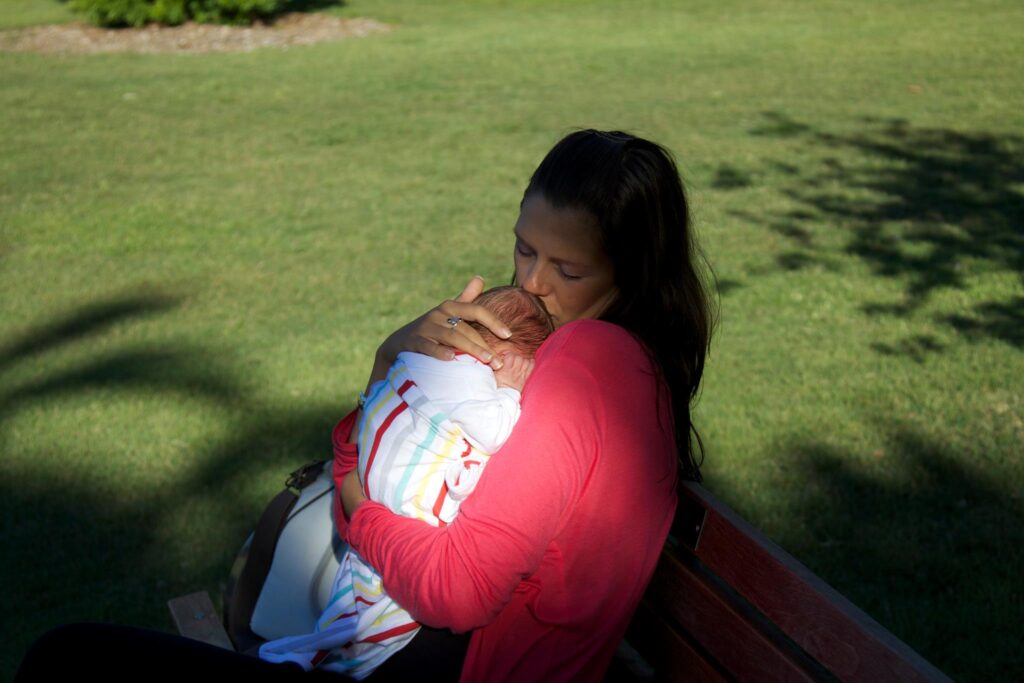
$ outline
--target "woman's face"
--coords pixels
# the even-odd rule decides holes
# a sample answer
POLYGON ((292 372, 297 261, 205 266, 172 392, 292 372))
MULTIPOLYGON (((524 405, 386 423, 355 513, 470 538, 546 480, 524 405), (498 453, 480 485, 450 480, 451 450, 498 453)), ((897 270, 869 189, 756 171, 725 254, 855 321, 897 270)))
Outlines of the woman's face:
POLYGON ((556 328, 573 320, 598 318, 617 296, 613 264, 600 245, 597 221, 588 213, 575 209, 556 209, 540 194, 532 193, 524 199, 519 218, 515 226, 515 250, 514 254, 516 278, 519 285, 542 300, 551 315, 556 328))

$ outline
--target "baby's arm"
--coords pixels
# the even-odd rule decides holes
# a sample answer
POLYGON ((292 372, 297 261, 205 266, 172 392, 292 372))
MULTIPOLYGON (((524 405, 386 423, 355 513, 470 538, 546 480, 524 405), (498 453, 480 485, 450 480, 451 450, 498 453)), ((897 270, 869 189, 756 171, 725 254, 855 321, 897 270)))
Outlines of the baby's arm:
POLYGON ((449 416, 452 421, 459 425, 476 444, 487 453, 492 453, 500 448, 510 435, 520 415, 520 405, 521 391, 534 366, 534 360, 509 352, 502 354, 503 367, 494 373, 497 390, 488 398, 463 401, 454 408, 449 416))
POLYGON ((465 401, 455 406, 449 416, 480 449, 489 454, 495 452, 507 440, 520 415, 520 392, 510 387, 498 388, 491 398, 465 401))

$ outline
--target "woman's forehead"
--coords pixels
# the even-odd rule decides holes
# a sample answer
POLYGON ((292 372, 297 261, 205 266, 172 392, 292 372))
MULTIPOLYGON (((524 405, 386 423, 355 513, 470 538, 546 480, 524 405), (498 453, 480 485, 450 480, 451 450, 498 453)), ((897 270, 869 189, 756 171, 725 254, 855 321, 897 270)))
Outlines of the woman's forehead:
POLYGON ((597 221, 588 211, 572 208, 554 208, 543 196, 532 194, 525 198, 515 229, 516 235, 533 249, 545 251, 547 256, 552 259, 579 262, 604 258, 597 221))

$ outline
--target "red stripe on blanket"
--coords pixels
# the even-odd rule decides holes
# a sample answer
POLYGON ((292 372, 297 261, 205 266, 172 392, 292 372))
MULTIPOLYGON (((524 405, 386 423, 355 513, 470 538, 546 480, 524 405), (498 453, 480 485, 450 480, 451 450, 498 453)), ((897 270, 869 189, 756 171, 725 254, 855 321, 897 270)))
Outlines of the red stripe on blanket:
POLYGON ((448 487, 447 482, 444 482, 438 496, 432 509, 432 513, 435 518, 438 518, 439 527, 445 527, 446 523, 439 517, 441 509, 448 492, 448 487))
POLYGON ((381 633, 370 636, 358 642, 378 643, 382 641, 408 632, 419 628, 420 624, 416 621, 390 629, 381 633))
MULTIPOLYGON (((366 497, 373 499, 368 485, 370 479, 369 474, 374 460, 377 454, 380 443, 384 434, 396 417, 408 408, 408 404, 403 401, 388 416, 377 431, 371 449, 363 477, 365 493, 366 497)), ((398 390, 399 397, 402 397, 413 384, 412 380, 406 380, 398 390)))
MULTIPOLYGON (((438 519, 439 527, 444 527, 448 524, 440 519, 440 512, 449 489, 446 481, 442 486, 437 499, 432 509, 433 516, 438 519)), ((472 447, 468 441, 464 439, 465 449, 459 457, 464 460, 472 451, 472 447)))
POLYGON ((361 602, 369 606, 376 604, 376 601, 370 601, 366 599, 361 596, 356 596, 354 602, 361 602))
POLYGON ((398 391, 398 396, 402 397, 414 383, 411 379, 405 381, 401 386, 398 391))

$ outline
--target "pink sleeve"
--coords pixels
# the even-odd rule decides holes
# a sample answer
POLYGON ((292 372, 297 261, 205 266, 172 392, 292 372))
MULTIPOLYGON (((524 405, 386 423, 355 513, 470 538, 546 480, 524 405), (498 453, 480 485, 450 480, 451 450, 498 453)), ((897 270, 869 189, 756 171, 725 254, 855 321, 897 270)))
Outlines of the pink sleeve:
POLYGON ((386 591, 416 618, 427 625, 465 631, 490 623, 505 606, 520 583, 538 569, 545 552, 580 495, 603 438, 602 390, 591 372, 575 359, 562 355, 536 367, 524 394, 521 419, 509 439, 490 461, 473 495, 463 503, 458 517, 447 527, 435 528, 419 521, 394 515, 381 503, 365 502, 352 517, 348 542, 381 573, 386 591))
POLYGON ((333 511, 337 533, 344 539, 348 526, 348 521, 343 512, 339 493, 341 489, 341 482, 345 475, 357 467, 358 461, 358 451, 355 443, 348 443, 351 433, 356 427, 356 420, 359 411, 357 407, 334 426, 332 433, 333 450, 332 477, 335 483, 335 492, 333 506, 333 511))

